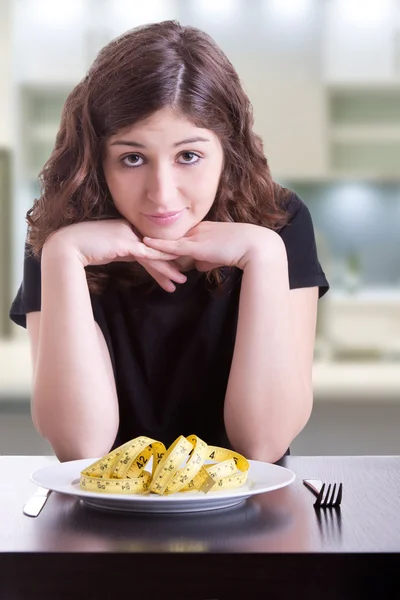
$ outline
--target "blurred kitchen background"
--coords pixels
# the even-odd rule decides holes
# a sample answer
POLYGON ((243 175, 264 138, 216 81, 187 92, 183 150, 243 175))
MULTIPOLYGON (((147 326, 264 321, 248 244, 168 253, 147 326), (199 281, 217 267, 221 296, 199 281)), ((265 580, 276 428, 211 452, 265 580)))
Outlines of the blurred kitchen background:
POLYGON ((235 65, 255 108, 255 130, 261 134, 274 179, 295 190, 307 204, 313 217, 320 261, 332 286, 328 294, 320 300, 314 371, 315 404, 311 420, 290 447, 295 454, 400 454, 400 0, 145 0, 67 0, 0 0, 0 432, 0 454, 50 454, 50 446, 34 431, 29 412, 31 377, 30 353, 26 331, 8 320, 8 309, 21 281, 26 227, 25 214, 38 193, 37 175, 52 149, 64 100, 88 68, 100 48, 123 31, 143 23, 172 19, 204 29, 216 39, 235 65))

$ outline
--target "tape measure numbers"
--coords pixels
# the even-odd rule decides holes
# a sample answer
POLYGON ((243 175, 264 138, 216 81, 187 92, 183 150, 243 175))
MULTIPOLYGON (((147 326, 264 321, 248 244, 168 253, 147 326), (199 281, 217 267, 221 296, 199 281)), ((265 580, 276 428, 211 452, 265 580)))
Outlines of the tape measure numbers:
POLYGON ((195 434, 187 437, 181 436, 167 449, 163 443, 144 436, 138 437, 122 445, 81 471, 80 482, 81 489, 96 492, 127 494, 142 494, 155 493, 161 495, 197 490, 205 492, 239 488, 247 481, 249 463, 242 455, 227 449, 208 445, 195 434), (145 469, 151 457, 153 459, 151 473, 145 469), (205 461, 215 461, 210 464, 205 461))

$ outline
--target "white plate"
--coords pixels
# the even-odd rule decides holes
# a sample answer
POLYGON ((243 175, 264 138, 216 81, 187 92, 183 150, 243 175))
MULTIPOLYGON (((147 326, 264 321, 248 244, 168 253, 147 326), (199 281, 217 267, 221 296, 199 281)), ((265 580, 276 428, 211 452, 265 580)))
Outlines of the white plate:
POLYGON ((42 468, 34 472, 31 476, 31 480, 39 486, 61 493, 78 497, 88 505, 109 510, 160 513, 194 512, 212 510, 230 507, 243 502, 252 495, 268 492, 287 486, 295 480, 295 474, 289 469, 273 464, 249 460, 250 466, 247 483, 238 489, 215 492, 210 491, 206 494, 196 491, 160 496, 155 494, 141 495, 124 495, 99 493, 81 490, 79 486, 80 471, 99 459, 93 458, 53 464, 42 468))

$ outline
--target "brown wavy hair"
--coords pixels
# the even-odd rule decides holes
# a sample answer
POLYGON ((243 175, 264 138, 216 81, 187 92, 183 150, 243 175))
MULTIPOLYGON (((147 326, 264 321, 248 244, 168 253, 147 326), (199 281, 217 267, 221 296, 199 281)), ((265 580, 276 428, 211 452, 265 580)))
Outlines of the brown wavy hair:
MULTIPOLYGON (((25 216, 29 226, 27 239, 35 256, 40 256, 43 245, 50 234, 60 228, 80 221, 122 217, 115 207, 106 183, 102 167, 102 159, 106 140, 112 135, 166 107, 172 107, 188 118, 197 126, 214 131, 219 137, 224 153, 224 165, 215 200, 205 220, 251 223, 277 230, 287 223, 288 215, 285 206, 289 191, 273 181, 260 137, 253 130, 253 109, 233 65, 209 35, 191 26, 181 26, 177 21, 164 21, 135 28, 114 39, 100 51, 86 76, 71 92, 64 105, 55 145, 50 157, 39 174, 40 196, 25 216)), ((89 289, 95 293, 102 291, 111 275, 117 282, 132 284, 151 278, 138 263, 111 263, 103 266, 86 268, 89 289)), ((208 281, 217 286, 224 280, 221 268, 207 273, 208 281)))

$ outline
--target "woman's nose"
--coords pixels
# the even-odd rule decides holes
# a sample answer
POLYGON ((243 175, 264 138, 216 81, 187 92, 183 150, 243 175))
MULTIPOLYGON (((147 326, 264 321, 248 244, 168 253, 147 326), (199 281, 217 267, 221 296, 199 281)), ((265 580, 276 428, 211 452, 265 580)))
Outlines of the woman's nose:
POLYGON ((174 174, 172 168, 167 166, 160 166, 149 173, 149 178, 147 182, 147 198, 159 207, 167 210, 176 208, 173 205, 177 197, 177 187, 174 174))

